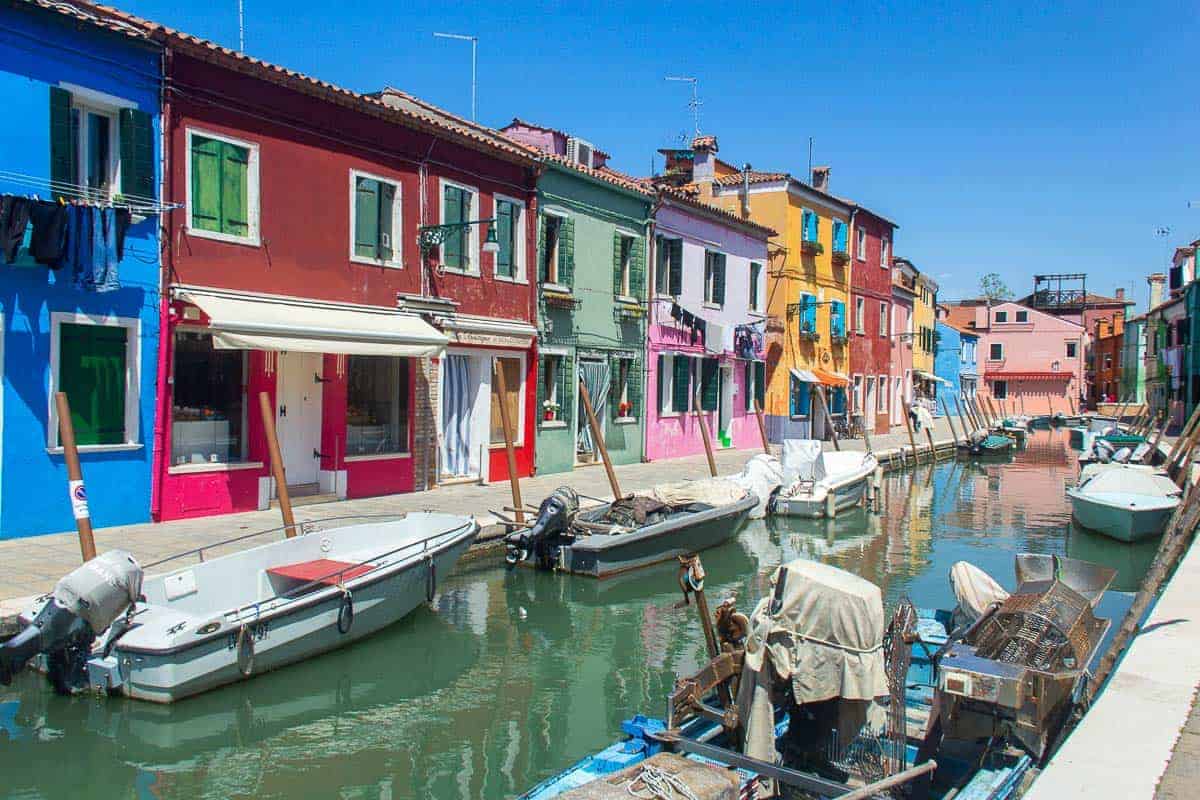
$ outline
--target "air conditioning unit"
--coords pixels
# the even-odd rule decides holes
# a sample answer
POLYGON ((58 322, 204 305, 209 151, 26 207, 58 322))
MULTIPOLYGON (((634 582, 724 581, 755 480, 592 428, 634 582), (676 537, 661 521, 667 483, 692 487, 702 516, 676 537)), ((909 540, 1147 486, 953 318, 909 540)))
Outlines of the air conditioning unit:
POLYGON ((569 137, 567 145, 567 156, 569 161, 589 167, 593 167, 593 160, 594 146, 590 143, 584 140, 574 137, 569 137))

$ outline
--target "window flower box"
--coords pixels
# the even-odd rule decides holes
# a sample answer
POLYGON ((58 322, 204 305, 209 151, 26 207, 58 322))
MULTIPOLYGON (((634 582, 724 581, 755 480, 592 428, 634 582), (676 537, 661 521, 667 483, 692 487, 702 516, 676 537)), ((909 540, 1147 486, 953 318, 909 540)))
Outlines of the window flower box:
POLYGON ((551 400, 547 400, 542 403, 543 409, 543 420, 548 422, 557 421, 561 406, 556 402, 551 400))
POLYGON ((835 249, 831 255, 832 263, 836 266, 843 266, 849 263, 851 259, 849 253, 844 250, 837 250, 835 249))
POLYGON ((843 345, 847 343, 849 337, 843 332, 833 332, 831 335, 831 342, 836 345, 843 345))
POLYGON ((824 246, 818 241, 805 239, 801 243, 801 252, 810 255, 820 255, 824 253, 824 246))
POLYGON ((572 310, 578 306, 581 302, 568 290, 563 290, 543 288, 541 295, 543 303, 548 307, 568 309, 572 310))

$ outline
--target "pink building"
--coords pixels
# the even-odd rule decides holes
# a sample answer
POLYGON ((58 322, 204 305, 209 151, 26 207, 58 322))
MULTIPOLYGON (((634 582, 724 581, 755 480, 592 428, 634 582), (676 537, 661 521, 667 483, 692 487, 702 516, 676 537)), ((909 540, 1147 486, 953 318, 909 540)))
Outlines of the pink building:
POLYGON ((699 201, 681 190, 660 186, 650 281, 645 458, 653 460, 703 452, 702 434, 693 410, 697 398, 717 447, 750 448, 762 446, 753 403, 763 404, 766 382, 763 346, 767 314, 768 240, 776 232, 699 201))
POLYGON ((1081 325, 1068 319, 1042 312, 1014 302, 1002 302, 992 306, 980 305, 974 307, 973 330, 979 333, 979 362, 984 384, 980 394, 990 397, 998 405, 1018 413, 1043 414, 1058 411, 1069 413, 1079 405, 1084 388, 1086 331, 1081 325))

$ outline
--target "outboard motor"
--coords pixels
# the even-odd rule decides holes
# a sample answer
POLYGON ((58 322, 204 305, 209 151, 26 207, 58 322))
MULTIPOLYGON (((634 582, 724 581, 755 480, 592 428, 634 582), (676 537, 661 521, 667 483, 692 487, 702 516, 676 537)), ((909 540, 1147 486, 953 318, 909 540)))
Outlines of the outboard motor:
POLYGON ((95 639, 131 608, 141 595, 143 570, 131 554, 121 550, 113 550, 99 555, 61 579, 50 597, 29 626, 0 647, 0 684, 7 685, 37 654, 47 655, 48 677, 59 694, 69 694, 86 684, 86 662, 95 639))
POLYGON ((1110 463, 1113 459, 1116 452, 1116 448, 1106 440, 1097 438, 1093 446, 1095 460, 1101 463, 1110 463))
POLYGON ((567 537, 570 524, 579 508, 579 500, 575 490, 565 486, 557 489, 541 503, 536 520, 530 528, 512 533, 505 537, 506 551, 506 564, 510 568, 532 556, 539 567, 547 569, 553 568, 555 560, 555 550, 567 537))

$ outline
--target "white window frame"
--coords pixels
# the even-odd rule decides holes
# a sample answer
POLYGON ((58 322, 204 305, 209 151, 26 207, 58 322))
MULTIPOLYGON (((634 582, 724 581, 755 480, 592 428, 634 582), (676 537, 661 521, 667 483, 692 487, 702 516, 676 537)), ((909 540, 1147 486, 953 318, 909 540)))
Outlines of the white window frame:
POLYGON ((351 262, 367 265, 400 269, 404 268, 402 248, 403 241, 402 228, 402 186, 398 179, 390 178, 360 170, 349 169, 349 211, 350 219, 349 258, 351 262), (393 257, 389 259, 376 259, 357 255, 355 251, 357 217, 356 213, 357 185, 357 178, 364 178, 391 185, 395 190, 392 213, 392 249, 393 257))
POLYGON ((890 318, 894 325, 894 316, 890 314, 889 302, 884 301, 880 301, 879 312, 879 318, 880 325, 879 336, 887 338, 891 329, 890 318))
MULTIPOLYGON (((554 273, 554 280, 541 283, 544 288, 565 293, 571 293, 571 288, 559 283, 558 266, 558 257, 561 235, 561 225, 571 217, 567 212, 550 208, 544 208, 539 212, 548 217, 553 217, 559 220, 560 229, 554 243, 554 255, 551 261, 554 273)), ((538 253, 539 261, 536 266, 537 274, 540 281, 540 261, 541 253, 538 253)))
POLYGON ((708 255, 711 254, 723 257, 722 267, 723 266, 726 289, 728 289, 728 268, 729 256, 721 251, 713 249, 705 248, 704 254, 703 297, 703 303, 706 307, 717 308, 723 308, 723 304, 716 302, 713 290, 714 284, 715 268, 710 275, 708 267, 708 255))
POLYGON ((549 394, 542 400, 558 403, 559 409, 555 419, 547 421, 544 417, 545 408, 541 407, 536 409, 538 427, 545 429, 566 428, 567 424, 563 419, 563 404, 559 399, 559 389, 560 371, 567 353, 566 349, 550 348, 542 348, 538 354, 539 359, 553 364, 549 394))
POLYGON ((865 335, 865 298, 861 296, 855 296, 855 331, 857 335, 865 335))
POLYGON ((492 216, 496 217, 498 203, 502 201, 510 204, 517 208, 518 212, 513 223, 516 234, 516 241, 514 251, 514 276, 508 277, 499 275, 495 269, 495 258, 493 258, 493 277, 497 280, 517 284, 528 284, 529 280, 527 270, 525 229, 527 208, 525 202, 517 198, 497 193, 493 195, 493 211, 492 216))
POLYGON ((863 413, 864 408, 863 404, 865 395, 864 378, 862 374, 853 374, 852 379, 853 392, 852 401, 852 413, 863 413))
POLYGON ((994 322, 998 324, 1008 324, 1008 314, 1007 310, 997 310, 994 314, 994 322))
POLYGON ((1028 323, 1028 310, 1016 310, 1014 316, 1014 323, 1028 323), (1021 315, 1024 315, 1024 319, 1021 318, 1021 315))
POLYGON ((120 193, 121 160, 119 130, 119 108, 109 104, 96 102, 89 96, 72 92, 71 112, 79 112, 79 125, 75 147, 77 187, 82 194, 90 192, 87 182, 86 170, 88 162, 88 148, 89 138, 86 123, 87 114, 91 114, 108 119, 109 125, 109 160, 107 171, 108 190, 100 196, 106 200, 120 193))
POLYGON ((886 269, 889 267, 888 260, 889 240, 886 238, 881 238, 880 257, 880 264, 881 268, 886 269))
MULTIPOLYGON (((628 362, 628 371, 626 372, 625 379, 621 387, 621 396, 610 401, 616 404, 613 407, 619 410, 621 402, 628 402, 629 390, 629 380, 637 366, 637 359, 632 356, 624 355, 618 355, 616 359, 618 363, 618 370, 621 362, 628 362)), ((622 424, 636 422, 639 417, 636 415, 620 415, 615 417, 614 422, 622 424)), ((643 407, 645 402, 643 397, 643 407)))
POLYGON ((1073 341, 1065 341, 1066 349, 1066 358, 1077 358, 1078 348, 1077 342, 1073 341), (1074 348, 1076 352, 1072 354, 1071 349, 1074 348))
POLYGON ((878 374, 877 391, 877 409, 876 413, 888 413, 889 407, 889 391, 891 388, 886 374, 878 374))
MULTIPOLYGON (((469 265, 468 269, 446 266, 444 259, 444 245, 438 244, 438 259, 439 267, 447 272, 462 275, 479 277, 481 264, 480 225, 467 225, 468 235, 469 265)), ((479 188, 443 177, 439 179, 438 196, 438 215, 439 225, 446 222, 445 189, 448 186, 460 189, 472 195, 471 205, 476 219, 481 215, 479 188)))
POLYGON ((993 362, 1005 361, 1005 348, 1003 342, 989 342, 988 361, 993 362), (993 356, 993 348, 1000 347, 1000 356, 993 356))
POLYGON ((185 222, 188 235, 230 243, 257 247, 261 247, 260 216, 260 157, 258 144, 201 128, 188 127, 185 132, 186 157, 185 162, 185 187, 186 195, 185 222), (220 141, 247 149, 247 221, 249 230, 247 236, 237 236, 216 231, 209 231, 192 227, 192 157, 194 136, 220 141))
POLYGON ((674 411, 673 405, 674 358, 685 357, 674 353, 661 353, 662 362, 662 368, 657 378, 658 384, 658 394, 662 399, 658 412, 658 417, 679 417, 683 412, 674 411))
POLYGON ((616 232, 620 237, 622 241, 629 240, 628 259, 622 262, 621 292, 616 299, 629 303, 634 303, 638 302, 635 296, 636 293, 631 285, 632 275, 632 260, 636 243, 640 235, 625 228, 617 228, 616 232))
POLYGON ((51 312, 50 345, 50 368, 48 390, 47 452, 54 454, 62 453, 63 449, 59 441, 59 424, 55 396, 59 389, 61 325, 74 324, 126 328, 126 375, 124 421, 125 429, 124 442, 117 444, 79 445, 79 452, 106 452, 132 450, 141 448, 139 425, 140 419, 140 320, 136 318, 69 312, 51 312))
POLYGON ((866 262, 867 258, 867 232, 865 228, 856 225, 856 256, 857 260, 866 262))

